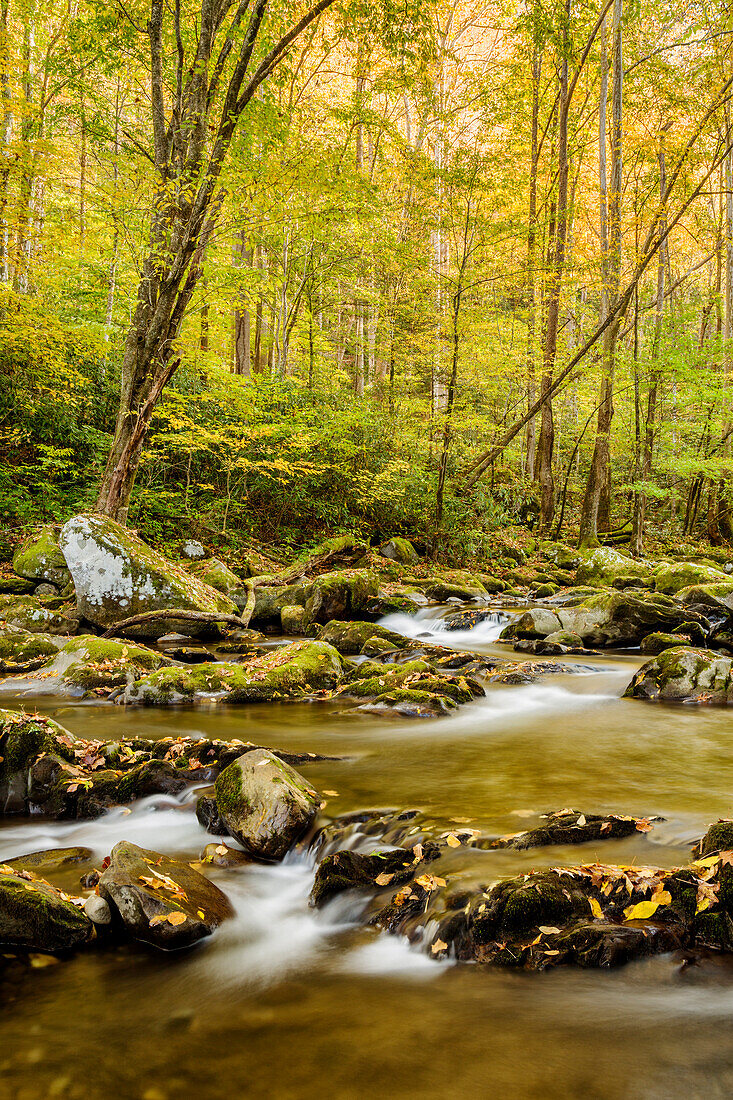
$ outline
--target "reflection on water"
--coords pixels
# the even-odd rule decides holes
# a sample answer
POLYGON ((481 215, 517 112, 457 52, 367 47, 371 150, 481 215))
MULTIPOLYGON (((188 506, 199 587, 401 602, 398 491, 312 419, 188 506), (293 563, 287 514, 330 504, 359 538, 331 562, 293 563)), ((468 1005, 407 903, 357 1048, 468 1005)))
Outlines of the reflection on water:
MULTIPOLYGON (((193 1097, 216 1100, 237 1096, 289 1098, 454 1097, 601 1098, 724 1097, 733 1093, 733 1044, 728 1023, 733 1005, 733 964, 721 958, 686 967, 679 958, 654 958, 611 973, 562 971, 533 976, 434 963, 416 949, 359 925, 365 897, 343 896, 316 914, 307 907, 313 869, 308 852, 294 852, 282 866, 215 871, 213 878, 231 897, 237 916, 194 952, 170 957, 129 946, 107 953, 91 953, 14 978, 2 986, 5 1009, 0 1027, 0 1097, 153 1100, 193 1097)), ((690 842, 716 817, 733 814, 733 755, 730 750, 730 717, 723 711, 649 706, 619 698, 639 659, 602 655, 585 674, 566 674, 536 685, 492 688, 488 696, 437 722, 402 722, 345 711, 334 703, 152 710, 46 702, 42 708, 77 734, 89 737, 203 734, 343 757, 307 766, 307 777, 319 787, 340 792, 329 797, 328 814, 366 808, 416 807, 445 825, 458 816, 493 836, 527 827, 528 815, 571 805, 583 810, 661 814, 666 820, 651 833, 574 849, 450 852, 444 874, 469 870, 486 881, 538 867, 595 859, 671 865, 687 860, 690 842)), ((154 797, 93 822, 60 823, 6 819, 0 827, 0 859, 33 849, 74 844, 92 847, 96 862, 121 838, 194 860, 209 838, 194 818, 191 793, 181 798, 154 797)), ((465 639, 443 631, 427 611, 411 628, 460 649, 465 639)), ((495 642, 501 624, 487 621, 480 643, 482 650, 511 655, 495 642)), ((79 868, 59 883, 71 887, 79 868)))

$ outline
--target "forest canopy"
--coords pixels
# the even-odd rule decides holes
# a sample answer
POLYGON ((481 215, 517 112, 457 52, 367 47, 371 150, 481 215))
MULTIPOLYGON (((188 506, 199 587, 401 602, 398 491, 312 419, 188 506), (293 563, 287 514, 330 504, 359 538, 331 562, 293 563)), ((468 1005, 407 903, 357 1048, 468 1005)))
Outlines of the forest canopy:
POLYGON ((515 523, 590 545, 624 531, 638 554, 650 538, 729 538, 733 292, 733 182, 730 13, 724 5, 601 3, 328 2, 294 9, 275 0, 113 3, 0 0, 0 518, 9 529, 95 507, 163 541, 185 530, 206 537, 293 543, 348 531, 377 538, 403 533, 434 553, 479 559, 496 527, 515 523))

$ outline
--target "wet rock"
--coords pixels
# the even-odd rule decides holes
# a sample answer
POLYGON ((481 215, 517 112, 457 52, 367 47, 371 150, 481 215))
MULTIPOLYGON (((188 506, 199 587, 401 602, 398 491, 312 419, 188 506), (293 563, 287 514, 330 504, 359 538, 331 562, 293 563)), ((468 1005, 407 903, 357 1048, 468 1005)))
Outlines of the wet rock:
POLYGON ((527 661, 514 664, 509 664, 502 666, 488 677, 489 683, 498 683, 508 685, 517 685, 534 683, 544 675, 562 673, 569 673, 575 671, 572 667, 554 662, 544 661, 527 661))
POLYGON ((703 609, 701 613, 707 615, 711 614, 726 618, 733 608, 733 581, 729 578, 723 583, 696 585, 683 589, 677 594, 680 601, 686 606, 696 610, 703 609))
POLYGON ((450 631, 463 631, 472 629, 481 622, 494 619, 497 614, 495 611, 486 609, 468 609, 447 617, 441 624, 443 629, 450 631))
POLYGON ((267 750, 258 750, 243 755, 220 774, 215 784, 216 804, 230 834, 255 858, 271 861, 281 860, 287 852, 312 826, 322 800, 299 773, 267 750))
POLYGON ((109 904, 114 914, 118 915, 128 933, 137 939, 162 949, 171 950, 190 946, 213 932, 224 920, 233 915, 231 905, 222 891, 188 864, 174 860, 123 840, 112 849, 109 865, 100 876, 98 892, 109 904))
POLYGON ((109 904, 104 898, 95 894, 90 896, 85 900, 83 908, 86 915, 93 924, 98 927, 105 928, 111 924, 112 916, 109 904))
POLYGON ((13 556, 13 569, 19 576, 37 582, 49 582, 61 589, 70 581, 70 573, 63 553, 60 548, 58 530, 52 526, 44 526, 26 539, 13 556))
POLYGON ((57 848, 38 851, 4 860, 4 865, 17 870, 31 871, 39 875, 45 875, 50 872, 86 862, 92 859, 93 854, 91 849, 84 847, 71 847, 67 848, 57 848))
POLYGON ((404 538, 398 537, 394 537, 380 547, 380 553, 386 558, 399 563, 406 564, 413 564, 419 561, 419 556, 411 542, 404 538))
POLYGON ((343 677, 343 668, 340 656, 334 647, 322 641, 303 641, 275 649, 244 664, 213 662, 187 667, 163 668, 129 685, 123 696, 123 702, 155 706, 193 703, 217 698, 232 704, 298 698, 316 691, 336 686, 343 677))
POLYGON ((371 701, 356 708, 360 712, 382 715, 389 714, 407 718, 435 718, 444 716, 457 707, 458 703, 448 695, 416 689, 403 688, 380 694, 371 701))
POLYGON ((196 802, 196 815, 199 822, 206 831, 216 836, 228 836, 228 829, 219 812, 216 800, 212 795, 201 794, 196 802))
POLYGON ((412 661, 403 665, 383 666, 375 674, 358 676, 359 669, 349 677, 349 682, 339 689, 339 693, 361 698, 377 698, 402 687, 451 697, 456 703, 465 703, 484 695, 483 687, 473 678, 447 673, 437 673, 424 661, 412 661))
POLYGON ((356 887, 377 889, 402 884, 414 877, 416 865, 422 862, 411 849, 398 848, 365 854, 344 850, 327 856, 319 863, 310 897, 310 905, 319 907, 335 895, 348 889, 356 887))
POLYGON ((221 843, 208 843, 201 855, 201 862, 205 864, 211 864, 215 866, 226 868, 236 867, 251 864, 253 859, 244 852, 238 849, 231 848, 221 843))
POLYGON ((284 634, 297 635, 305 635, 312 621, 310 614, 306 608, 298 605, 286 606, 281 609, 281 625, 284 634))
POLYGON ((724 622, 720 624, 711 631, 709 638, 709 644, 711 648, 733 656, 733 615, 729 615, 724 622))
POLYGON ((703 858, 713 853, 733 851, 733 820, 727 819, 721 819, 709 827, 706 833, 693 849, 693 857, 698 858, 703 858))
POLYGON ((649 700, 716 705, 733 704, 733 659, 695 648, 679 646, 665 650, 643 666, 635 675, 624 693, 625 697, 649 700))
POLYGON ((200 664, 211 660, 211 654, 207 649, 188 646, 183 646, 170 649, 166 649, 165 654, 170 659, 187 664, 200 664))
POLYGON ((68 951, 82 946, 90 941, 93 935, 93 926, 81 907, 81 898, 78 907, 70 897, 27 871, 15 870, 0 864, 0 944, 51 954, 68 951))
POLYGON ((550 845, 576 844, 607 839, 617 839, 631 835, 637 831, 648 832, 652 827, 650 819, 614 814, 602 815, 581 813, 571 810, 564 810, 543 815, 545 823, 538 828, 495 839, 490 844, 490 848, 512 848, 521 850, 550 845))
MULTIPOLYGON (((89 514, 76 516, 65 524, 61 531, 60 546, 71 572, 76 589, 78 616, 100 627, 107 628, 126 618, 139 613, 170 608, 236 614, 236 608, 232 601, 150 547, 129 530, 107 517, 89 514)), ((180 620, 164 619, 135 628, 130 632, 136 637, 159 637, 180 626, 180 620)), ((220 631, 210 625, 187 623, 186 630, 196 635, 215 635, 220 631)))

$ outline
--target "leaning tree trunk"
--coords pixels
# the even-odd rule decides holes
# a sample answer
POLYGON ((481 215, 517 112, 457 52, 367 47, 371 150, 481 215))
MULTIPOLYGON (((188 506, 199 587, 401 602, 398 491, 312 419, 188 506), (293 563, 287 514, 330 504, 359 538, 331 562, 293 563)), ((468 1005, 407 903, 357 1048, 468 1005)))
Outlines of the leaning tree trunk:
POLYGON ((241 0, 235 5, 220 4, 217 0, 201 0, 194 56, 186 57, 182 44, 180 4, 172 9, 161 0, 150 0, 150 16, 146 27, 150 43, 150 94, 153 160, 158 176, 150 216, 149 248, 137 294, 135 314, 126 339, 121 374, 121 397, 115 432, 97 503, 98 510, 124 521, 145 439, 157 402, 180 361, 174 349, 182 321, 201 274, 203 255, 216 225, 225 194, 220 178, 237 124, 259 85, 272 73, 297 38, 333 1, 320 0, 285 34, 250 72, 250 66, 269 0, 241 0), (164 72, 163 58, 168 30, 179 43, 174 89, 170 88, 164 72), (164 34, 165 20, 174 21, 164 34))

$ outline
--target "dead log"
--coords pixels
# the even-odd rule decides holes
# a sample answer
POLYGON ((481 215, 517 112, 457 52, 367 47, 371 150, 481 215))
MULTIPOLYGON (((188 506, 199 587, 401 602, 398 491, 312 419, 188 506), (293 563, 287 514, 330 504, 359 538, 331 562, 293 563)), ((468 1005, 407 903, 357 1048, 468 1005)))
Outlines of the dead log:
MULTIPOLYGON (((236 626, 240 628, 246 627, 251 616, 251 610, 246 622, 239 616, 224 612, 215 612, 211 613, 192 610, 170 608, 141 613, 127 618, 115 624, 102 635, 103 638, 111 638, 132 627, 166 619, 172 619, 184 622, 191 622, 214 625, 218 623, 224 623, 236 626)), ((252 609, 254 606, 254 589, 252 585, 252 609)), ((247 606, 251 600, 248 596, 247 606)))

